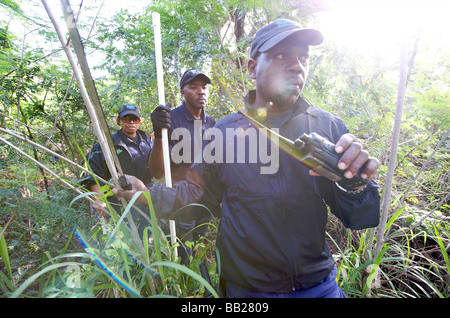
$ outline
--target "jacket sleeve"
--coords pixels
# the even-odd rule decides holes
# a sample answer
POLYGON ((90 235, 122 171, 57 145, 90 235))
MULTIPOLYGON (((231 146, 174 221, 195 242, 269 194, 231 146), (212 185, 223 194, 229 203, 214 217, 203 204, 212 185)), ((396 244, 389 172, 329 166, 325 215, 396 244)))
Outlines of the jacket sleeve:
MULTIPOLYGON (((96 144, 87 155, 86 158, 88 164, 91 170, 97 175, 106 180, 109 180, 111 177, 109 170, 106 165, 102 150, 98 144, 96 144)), ((94 177, 90 174, 86 174, 84 178, 81 181, 82 186, 89 190, 92 185, 96 184, 94 177)))
POLYGON ((361 193, 355 194, 349 194, 340 189, 332 182, 322 177, 317 177, 316 184, 326 203, 330 208, 331 212, 341 220, 345 227, 356 230, 375 227, 379 224, 380 212, 380 199, 377 182, 372 180, 361 193))
POLYGON ((206 163, 194 164, 188 171, 185 179, 174 184, 173 187, 168 187, 157 184, 149 188, 152 202, 157 218, 172 219, 180 221, 189 221, 201 216, 211 215, 218 216, 220 212, 220 203, 222 196, 222 186, 216 176, 216 171, 214 166, 206 163), (189 204, 201 204, 205 209, 182 209, 189 204))
MULTIPOLYGON (((378 191, 378 184, 373 180, 361 193, 355 194, 349 194, 338 188, 335 183, 323 177, 315 177, 315 183, 326 204, 330 207, 331 212, 339 218, 347 228, 356 230, 378 226, 380 213, 380 197, 378 191)), ((314 119, 319 133, 323 132, 333 143, 336 143, 342 135, 349 132, 344 122, 339 117, 331 116, 331 121, 324 120, 328 116, 325 116, 323 111, 317 110, 322 115, 314 119)))

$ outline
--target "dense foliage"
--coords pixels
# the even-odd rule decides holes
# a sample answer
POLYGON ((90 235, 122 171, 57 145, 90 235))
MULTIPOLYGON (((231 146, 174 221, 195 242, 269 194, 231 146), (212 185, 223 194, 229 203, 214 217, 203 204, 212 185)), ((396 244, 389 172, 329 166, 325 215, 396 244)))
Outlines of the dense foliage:
MULTIPOLYGON (((161 229, 163 225, 154 222, 143 240, 134 235, 126 210, 122 216, 112 213, 107 225, 98 220, 89 208, 88 194, 76 193, 81 169, 25 141, 30 140, 76 163, 81 163, 84 155, 97 140, 92 130, 89 117, 68 63, 40 1, 0 0, 0 7, 4 12, 0 21, 0 247, 0 295, 7 297, 124 297, 167 295, 182 297, 208 293, 208 285, 199 274, 201 264, 207 264, 213 287, 219 283, 215 265, 220 258, 214 246, 218 220, 214 220, 209 235, 194 246, 190 269, 174 261, 173 250, 161 229), (13 21, 21 21, 24 33, 12 28, 13 21)), ((386 230, 349 231, 330 215, 329 242, 338 266, 340 285, 349 297, 450 297, 450 230, 449 226, 450 156, 450 93, 449 89, 450 57, 447 44, 431 45, 417 35, 409 41, 409 76, 386 230), (382 253, 374 254, 375 243, 384 237, 382 253), (376 268, 382 274, 377 284, 373 284, 376 268)), ((122 103, 133 103, 141 107, 147 121, 140 127, 151 132, 150 113, 158 103, 152 12, 159 12, 161 17, 164 76, 167 100, 177 105, 180 101, 178 82, 185 69, 196 67, 207 70, 213 80, 208 111, 217 120, 242 106, 242 97, 253 85, 246 72, 249 46, 255 31, 262 25, 279 17, 289 17, 311 26, 317 23, 314 13, 321 10, 320 1, 297 0, 154 1, 142 10, 121 10, 111 18, 101 14, 109 3, 86 1, 82 7, 72 4, 104 111, 112 132, 118 128, 113 118, 122 103)), ((313 50, 310 75, 304 95, 312 104, 337 114, 370 152, 381 161, 378 179, 382 195, 390 157, 398 84, 398 65, 383 65, 379 56, 362 54, 329 41, 313 50)))

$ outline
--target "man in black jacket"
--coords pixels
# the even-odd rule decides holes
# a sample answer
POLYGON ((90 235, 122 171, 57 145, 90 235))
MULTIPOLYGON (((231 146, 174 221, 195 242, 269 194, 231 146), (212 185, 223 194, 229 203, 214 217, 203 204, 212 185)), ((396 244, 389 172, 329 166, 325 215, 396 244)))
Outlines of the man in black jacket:
MULTIPOLYGON (((304 133, 316 133, 335 143, 335 152, 343 154, 338 164, 339 168, 345 171, 346 178, 351 179, 361 168, 361 176, 371 181, 365 186, 349 187, 342 183, 332 181, 318 175, 282 149, 277 148, 267 136, 267 131, 255 128, 246 116, 238 113, 227 116, 220 120, 210 132, 214 140, 210 153, 204 151, 204 161, 191 167, 185 181, 175 184, 173 188, 155 186, 148 188, 132 177, 133 190, 129 191, 118 189, 112 190, 118 195, 129 197, 137 191, 149 191, 155 208, 159 216, 170 215, 176 208, 192 202, 199 202, 205 205, 214 213, 220 213, 220 225, 217 240, 221 264, 221 276, 224 282, 227 297, 346 297, 336 283, 336 268, 325 238, 328 208, 350 229, 360 229, 377 226, 379 219, 379 200, 378 185, 373 179, 377 172, 379 161, 368 154, 348 131, 342 120, 323 110, 310 106, 300 95, 305 83, 308 71, 309 46, 322 44, 322 33, 313 29, 304 29, 296 22, 289 20, 277 20, 258 31, 253 41, 248 68, 251 78, 255 80, 256 90, 249 92, 245 99, 246 112, 287 138, 294 140, 304 133)), ((190 218, 187 214, 180 213, 179 218, 190 218)))
MULTIPOLYGON (((207 86, 211 81, 207 75, 196 69, 189 69, 182 76, 180 82, 180 92, 184 100, 181 105, 171 110, 166 106, 162 105, 158 105, 151 115, 152 122, 155 136, 149 163, 149 166, 155 178, 162 178, 164 175, 164 162, 163 158, 161 128, 168 128, 169 146, 170 151, 179 145, 183 145, 174 153, 175 159, 171 153, 170 161, 172 182, 174 183, 186 179, 186 172, 194 161, 194 157, 197 147, 203 149, 207 142, 200 139, 205 130, 214 126, 215 122, 214 118, 207 113, 206 108, 208 101, 209 94, 207 86), (172 140, 172 134, 177 135, 177 131, 184 132, 176 140, 172 140)), ((210 215, 187 222, 176 222, 176 233, 183 243, 187 241, 193 242, 197 241, 206 234, 210 220, 210 215)), ((185 245, 177 249, 178 253, 181 257, 181 263, 187 265, 190 263, 189 259, 190 251, 189 247, 185 245)), ((193 206, 188 209, 202 209, 202 207, 193 206)))

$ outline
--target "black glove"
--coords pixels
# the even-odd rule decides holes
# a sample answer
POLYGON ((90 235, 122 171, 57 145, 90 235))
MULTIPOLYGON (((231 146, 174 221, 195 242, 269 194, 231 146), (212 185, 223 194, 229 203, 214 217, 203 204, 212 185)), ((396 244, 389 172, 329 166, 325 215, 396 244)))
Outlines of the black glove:
POLYGON ((155 109, 151 114, 151 119, 155 136, 157 138, 162 138, 161 129, 165 128, 169 129, 171 127, 170 114, 169 115, 171 108, 172 104, 171 103, 167 103, 167 105, 158 105, 155 109))

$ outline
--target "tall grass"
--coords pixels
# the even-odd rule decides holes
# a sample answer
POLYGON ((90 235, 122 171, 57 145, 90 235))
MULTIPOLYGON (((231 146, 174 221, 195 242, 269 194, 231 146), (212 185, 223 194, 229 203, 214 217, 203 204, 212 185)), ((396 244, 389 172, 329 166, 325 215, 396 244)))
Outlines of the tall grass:
MULTIPOLYGON (((20 183, 21 177, 0 179, 4 191, 26 188, 29 197, 15 197, 0 191, 0 195, 10 198, 0 202, 2 226, 0 230, 0 292, 3 297, 181 297, 200 296, 207 293, 218 296, 213 286, 218 284, 219 276, 215 268, 220 266, 220 256, 216 250, 215 241, 217 230, 217 220, 210 224, 213 232, 203 240, 189 245, 192 252, 189 269, 174 258, 174 248, 155 215, 149 194, 145 193, 150 209, 141 211, 151 220, 151 224, 141 233, 137 233, 131 213, 131 207, 135 201, 134 197, 119 215, 111 206, 107 220, 81 222, 87 215, 84 199, 90 192, 73 198, 69 190, 53 185, 51 194, 41 194, 29 180, 40 176, 33 176, 30 169, 24 169, 13 173, 26 173, 26 180, 20 183), (200 274, 200 265, 206 261, 212 281, 211 285, 200 274)), ((393 210, 385 230, 386 238, 381 252, 375 260, 372 248, 376 245, 377 235, 372 230, 358 231, 346 230, 341 241, 335 233, 339 223, 330 218, 328 240, 338 267, 338 282, 348 297, 421 298, 444 298, 450 296, 450 264, 448 253, 450 244, 449 207, 437 194, 424 203, 407 199, 402 206, 393 210), (381 276, 381 286, 374 286, 373 277, 377 270, 381 276)), ((437 193, 445 193, 445 185, 439 183, 432 189, 437 193)), ((425 181, 429 183, 434 180, 431 175, 425 181)), ((107 192, 102 200, 107 202, 107 192)))
MULTIPOLYGON (((56 256, 47 251, 43 255, 40 265, 31 272, 14 273, 14 266, 9 262, 8 245, 4 234, 0 239, 0 251, 4 270, 0 270, 0 291, 7 297, 184 297, 200 296, 207 292, 218 298, 216 290, 211 286, 217 284, 216 264, 221 262, 215 248, 216 224, 211 224, 213 231, 210 237, 202 242, 191 243, 192 252, 189 269, 174 259, 174 249, 156 217, 148 193, 144 193, 150 206, 147 212, 152 222, 143 232, 141 242, 136 242, 128 221, 131 206, 137 197, 132 199, 120 216, 112 211, 108 222, 100 223, 90 228, 77 228, 67 239, 64 246, 56 256), (209 283, 200 275, 199 265, 208 259, 209 270, 213 283, 209 283), (79 245, 78 252, 68 252, 69 245, 79 245)), ((403 208, 393 213, 386 230, 387 238, 381 253, 374 260, 372 248, 377 237, 370 230, 358 231, 346 230, 341 241, 336 240, 336 234, 329 234, 328 238, 337 264, 339 284, 348 297, 413 298, 445 298, 450 296, 450 263, 448 255, 450 241, 448 217, 444 214, 439 214, 426 220, 416 227, 410 228, 422 216, 412 208, 403 208), (373 276, 377 269, 381 276, 381 286, 373 286, 373 276)), ((84 196, 78 196, 73 202, 81 201, 84 196)), ((336 229, 332 220, 329 228, 336 229)), ((5 229, 0 229, 1 233, 6 234, 5 229)))
MULTIPOLYGON (((180 264, 178 260, 174 259, 174 249, 178 245, 172 246, 158 223, 151 201, 149 193, 144 193, 149 204, 148 215, 151 220, 151 225, 143 230, 141 237, 131 232, 136 229, 129 225, 133 222, 130 212, 132 206, 136 199, 141 193, 137 193, 129 203, 121 215, 117 214, 114 209, 110 207, 110 217, 108 222, 102 222, 90 232, 83 229, 74 229, 75 237, 82 245, 85 251, 78 253, 63 253, 55 257, 49 258, 39 266, 38 270, 16 288, 10 284, 11 280, 4 275, 0 276, 4 293, 10 297, 21 297, 26 289, 33 285, 39 285, 39 297, 186 297, 202 295, 206 290, 214 297, 218 297, 217 292, 206 279, 199 274, 199 267, 209 249, 213 250, 213 242, 207 243, 198 243, 190 246, 194 253, 191 257, 190 268, 180 264), (140 241, 135 241, 138 236, 140 241)), ((72 202, 82 199, 87 193, 75 198, 72 202)), ((210 270, 212 275, 215 268, 214 264, 210 264, 210 270)), ((3 260, 5 255, 6 248, 1 248, 3 260)))
POLYGON ((375 245, 371 240, 377 238, 370 235, 370 230, 362 231, 346 231, 347 244, 339 244, 328 234, 328 238, 333 250, 338 251, 334 254, 338 269, 338 282, 348 297, 414 298, 450 298, 450 270, 448 252, 450 248, 450 234, 448 222, 448 218, 442 217, 432 218, 422 223, 422 227, 410 229, 408 225, 412 222, 401 222, 412 218, 411 214, 405 213, 404 208, 394 213, 385 232, 391 232, 383 246, 382 251, 375 260, 369 247, 375 245), (372 286, 375 270, 379 270, 381 277, 381 286, 372 286), (397 224, 406 224, 403 227, 397 224))

